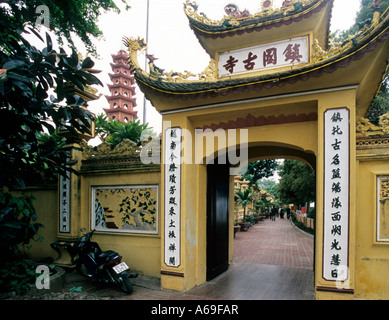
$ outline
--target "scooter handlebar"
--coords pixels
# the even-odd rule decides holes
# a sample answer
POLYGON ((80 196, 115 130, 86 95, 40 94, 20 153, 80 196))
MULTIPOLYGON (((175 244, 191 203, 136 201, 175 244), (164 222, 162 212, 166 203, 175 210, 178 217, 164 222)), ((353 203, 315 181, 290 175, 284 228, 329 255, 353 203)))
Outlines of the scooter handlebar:
POLYGON ((74 247, 79 247, 80 245, 89 241, 90 241, 90 240, 92 236, 95 231, 95 229, 91 231, 87 233, 86 233, 79 238, 74 245, 76 246, 74 247))

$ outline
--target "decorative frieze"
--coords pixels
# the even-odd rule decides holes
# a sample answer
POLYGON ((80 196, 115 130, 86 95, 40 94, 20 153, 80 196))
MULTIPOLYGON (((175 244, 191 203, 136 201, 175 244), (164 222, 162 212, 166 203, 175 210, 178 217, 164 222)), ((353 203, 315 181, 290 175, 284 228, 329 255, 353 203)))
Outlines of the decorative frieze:
POLYGON ((378 125, 376 125, 372 124, 369 120, 365 118, 361 118, 358 122, 356 127, 357 137, 364 138, 362 137, 367 137, 380 136, 389 135, 389 113, 388 113, 381 116, 378 125))
POLYGON ((128 185, 126 186, 98 186, 92 187, 91 208, 91 222, 92 228, 98 231, 119 232, 123 233, 158 234, 158 185, 128 185))
POLYGON ((317 121, 318 117, 316 112, 308 114, 292 114, 286 115, 282 114, 277 116, 272 115, 267 117, 263 116, 256 117, 250 114, 249 114, 244 118, 238 118, 235 120, 231 120, 227 122, 213 123, 212 124, 203 126, 203 130, 211 129, 215 131, 218 129, 235 129, 252 127, 283 124, 290 123, 296 123, 312 121, 317 121))
POLYGON ((140 147, 138 147, 136 143, 128 139, 123 139, 123 141, 118 144, 115 148, 112 148, 111 144, 107 142, 103 142, 95 147, 90 146, 84 141, 80 144, 83 149, 83 159, 103 158, 116 157, 131 156, 140 154, 140 147))
POLYGON ((378 149, 385 149, 389 147, 389 114, 381 115, 378 125, 375 125, 365 118, 361 118, 357 123, 356 128, 357 139, 356 144, 357 150, 378 149))

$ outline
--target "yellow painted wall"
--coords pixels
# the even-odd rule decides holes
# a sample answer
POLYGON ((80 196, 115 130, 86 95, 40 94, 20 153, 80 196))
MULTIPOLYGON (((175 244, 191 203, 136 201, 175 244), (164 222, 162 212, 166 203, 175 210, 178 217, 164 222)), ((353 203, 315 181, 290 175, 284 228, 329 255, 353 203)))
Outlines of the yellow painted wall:
POLYGON ((389 242, 378 241, 377 236, 377 196, 376 192, 377 188, 377 176, 389 176, 389 151, 385 149, 368 150, 358 151, 358 171, 357 210, 356 241, 356 284, 355 298, 360 299, 389 299, 389 242))
MULTIPOLYGON (((58 225, 58 212, 57 189, 38 189, 34 190, 30 189, 24 193, 35 198, 34 207, 36 211, 37 218, 36 222, 40 223, 45 227, 40 229, 34 240, 30 242, 31 249, 24 251, 31 258, 43 258, 50 257, 54 259, 57 259, 57 254, 50 246, 51 243, 57 240, 56 238, 58 225), (43 237, 43 241, 39 241, 39 237, 43 237)), ((14 196, 20 196, 22 193, 15 191, 14 196)))
MULTIPOLYGON (((112 250, 117 251, 132 270, 144 275, 154 277, 160 277, 161 238, 161 206, 159 205, 158 223, 159 229, 157 235, 120 233, 105 231, 96 231, 93 236, 92 240, 97 242, 100 246, 102 250, 112 250)), ((142 172, 99 174, 88 174, 82 175, 81 184, 81 192, 83 196, 81 198, 81 219, 80 223, 81 227, 87 230, 91 230, 91 190, 92 186, 116 186, 139 185, 159 185, 160 181, 160 171, 154 171, 148 172, 144 171, 142 172)), ((161 199, 161 190, 159 187, 159 199, 161 199)))
MULTIPOLYGON (((158 212, 158 234, 153 235, 120 233, 96 231, 93 236, 92 240, 97 242, 100 246, 102 250, 113 250, 118 252, 131 269, 143 275, 160 278, 161 264, 161 218, 162 214, 161 209, 159 205, 158 212)), ((80 187, 80 192, 74 192, 81 204, 78 208, 72 207, 72 217, 71 215, 72 227, 80 225, 80 230, 74 230, 71 232, 82 234, 91 230, 91 186, 140 185, 158 185, 159 199, 161 199, 160 178, 160 173, 158 169, 153 171, 146 171, 126 173, 109 174, 89 174, 80 176, 81 181, 77 181, 80 187)), ((40 229, 36 238, 43 237, 44 241, 31 241, 32 248, 25 252, 33 259, 49 257, 57 259, 58 255, 56 251, 51 248, 50 244, 58 240, 70 241, 75 239, 70 239, 65 232, 64 234, 58 234, 58 194, 57 189, 47 190, 34 190, 25 192, 29 195, 31 194, 36 200, 34 203, 38 217, 37 222, 43 224, 44 228, 40 229)), ((21 193, 14 193, 18 195, 21 193)))

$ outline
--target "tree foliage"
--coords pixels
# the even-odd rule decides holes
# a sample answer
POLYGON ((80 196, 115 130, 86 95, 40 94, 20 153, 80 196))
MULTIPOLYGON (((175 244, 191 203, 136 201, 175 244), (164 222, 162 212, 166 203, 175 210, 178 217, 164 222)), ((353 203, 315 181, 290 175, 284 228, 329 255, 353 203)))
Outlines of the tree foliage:
MULTIPOLYGON (((59 153, 54 144, 49 141, 43 141, 40 134, 46 131, 53 135, 58 127, 74 133, 78 132, 90 133, 90 122, 94 119, 91 113, 87 111, 85 101, 67 90, 68 84, 75 85, 80 89, 84 91, 84 86, 92 84, 102 84, 99 79, 92 74, 96 72, 92 68, 94 64, 90 58, 85 59, 81 64, 75 51, 70 57, 61 49, 59 53, 53 49, 51 39, 48 33, 46 39, 46 47, 41 51, 31 44, 20 34, 14 30, 9 30, 9 36, 1 40, 0 47, 4 50, 0 51, 0 63, 2 70, 2 77, 0 83, 0 150, 1 154, 0 165, 8 170, 3 170, 0 174, 0 185, 12 186, 16 184, 24 188, 24 179, 30 176, 32 172, 45 171, 50 168, 53 173, 61 173, 70 167, 64 165, 66 153, 59 153)), ((7 28, 1 21, 0 23, 3 30, 7 28)))
MULTIPOLYGON (((278 185, 276 181, 269 179, 262 179, 258 184, 259 187, 275 197, 276 198, 278 198, 278 185)), ((280 166, 276 167, 279 168, 279 167, 280 166)))
MULTIPOLYGON (((96 50, 91 39, 100 37, 104 34, 99 28, 97 24, 98 19, 102 13, 110 11, 120 13, 120 10, 113 0, 22 0, 1 0, 0 7, 7 10, 9 22, 13 25, 21 21, 27 27, 32 27, 37 30, 44 21, 42 14, 46 14, 49 19, 49 27, 56 35, 60 45, 64 45, 64 39, 68 42, 72 49, 75 49, 74 36, 78 36, 85 45, 87 50, 97 56, 96 50)), ((126 5, 126 9, 130 8, 127 0, 121 0, 126 5)))
POLYGON ((250 185, 252 185, 256 186, 258 181, 259 180, 263 178, 268 178, 274 175, 274 171, 277 169, 278 165, 276 161, 276 160, 269 159, 267 160, 261 160, 252 162, 248 164, 246 172, 242 175, 241 179, 242 181, 244 180, 248 181, 250 185))
MULTIPOLYGON (((361 31, 365 26, 369 26, 372 24, 374 13, 376 9, 372 8, 372 4, 376 1, 374 0, 361 0, 361 6, 356 18, 355 24, 347 30, 341 31, 337 31, 332 35, 337 42, 347 41, 349 37, 354 35, 361 31)), ((366 116, 373 124, 378 124, 380 116, 389 112, 389 74, 387 73, 384 78, 383 82, 377 95, 371 104, 366 116)), ((382 14, 389 9, 389 0, 383 0, 379 5, 378 10, 380 14, 382 14)))
MULTIPOLYGON (((18 187, 23 189, 28 181, 44 174, 55 176, 70 170, 72 163, 67 162, 68 149, 64 148, 66 139, 55 134, 58 128, 73 133, 75 138, 80 133, 90 133, 91 122, 95 119, 86 108, 87 104, 83 99, 73 93, 74 85, 81 91, 87 86, 95 84, 103 85, 94 74, 99 72, 93 69, 94 63, 89 57, 80 62, 75 51, 69 56, 63 49, 55 50, 50 36, 47 32, 44 39, 40 36, 34 24, 34 17, 28 15, 32 6, 39 3, 31 1, 0 1, 0 12, 0 165, 2 169, 0 173, 0 227, 1 231, 0 246, 1 257, 0 268, 4 261, 13 261, 18 253, 19 246, 27 245, 41 226, 37 221, 32 197, 25 195, 19 198, 9 194, 6 190, 18 187), (26 34, 35 34, 37 41, 41 41, 44 48, 40 50, 27 40, 26 34)), ((66 2, 54 1, 62 6, 66 2)), ((65 24, 61 28, 66 29, 65 24)))
POLYGON ((315 173, 310 166, 300 161, 287 159, 280 167, 279 174, 281 178, 278 189, 278 195, 282 203, 287 204, 292 204, 304 206, 316 200, 316 182, 315 173))
POLYGON ((389 112, 389 74, 387 74, 385 78, 377 95, 373 101, 367 113, 366 117, 374 124, 378 125, 381 116, 389 112))
POLYGON ((235 197, 238 205, 242 207, 243 207, 244 211, 243 222, 246 222, 246 209, 248 204, 252 201, 253 195, 252 191, 249 188, 246 189, 242 191, 240 190, 236 190, 235 193, 235 197))

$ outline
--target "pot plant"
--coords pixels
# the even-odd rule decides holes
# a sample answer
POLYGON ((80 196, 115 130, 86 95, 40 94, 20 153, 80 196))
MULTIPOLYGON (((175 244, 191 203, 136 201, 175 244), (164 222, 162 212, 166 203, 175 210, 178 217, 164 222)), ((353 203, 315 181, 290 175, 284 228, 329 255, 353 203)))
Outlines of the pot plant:
MULTIPOLYGON (((254 222, 254 224, 260 223, 258 222, 261 221, 261 217, 259 211, 257 207, 254 208, 256 209, 248 209, 251 210, 252 214, 252 218, 254 222)), ((255 202, 254 205, 255 207, 255 202)))
POLYGON ((250 223, 251 222, 247 221, 246 212, 246 208, 249 203, 250 203, 252 195, 251 191, 248 189, 243 190, 245 191, 237 190, 235 192, 235 197, 238 204, 238 205, 242 206, 244 210, 243 219, 241 223, 239 224, 241 227, 241 231, 245 232, 246 230, 247 232, 250 226, 250 223))
POLYGON ((234 239, 236 234, 240 229, 240 227, 237 219, 235 219, 234 222, 234 239))
POLYGON ((253 215, 248 215, 246 218, 246 222, 248 222, 250 224, 249 227, 253 226, 255 223, 255 219, 253 215))
POLYGON ((260 215, 256 214, 253 216, 255 223, 256 224, 258 224, 261 220, 262 222, 262 219, 260 215))

